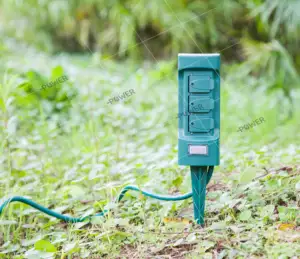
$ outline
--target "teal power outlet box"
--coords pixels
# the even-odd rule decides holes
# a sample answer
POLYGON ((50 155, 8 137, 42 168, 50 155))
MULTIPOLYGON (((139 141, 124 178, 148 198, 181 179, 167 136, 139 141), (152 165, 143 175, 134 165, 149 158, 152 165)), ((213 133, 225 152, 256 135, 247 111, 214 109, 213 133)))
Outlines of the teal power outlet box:
POLYGON ((203 166, 212 166, 219 165, 220 155, 219 149, 220 129, 220 54, 178 54, 178 82, 179 86, 178 113, 178 165, 203 166))

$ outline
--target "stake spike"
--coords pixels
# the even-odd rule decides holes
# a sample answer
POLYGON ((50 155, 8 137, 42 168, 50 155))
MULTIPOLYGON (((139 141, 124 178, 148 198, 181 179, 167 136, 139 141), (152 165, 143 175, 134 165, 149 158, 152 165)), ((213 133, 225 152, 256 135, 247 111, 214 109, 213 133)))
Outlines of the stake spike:
POLYGON ((207 167, 205 166, 191 166, 191 170, 192 190, 193 195, 194 213, 194 217, 197 224, 204 225, 204 214, 205 208, 206 190, 206 186, 208 182, 208 177, 207 167))

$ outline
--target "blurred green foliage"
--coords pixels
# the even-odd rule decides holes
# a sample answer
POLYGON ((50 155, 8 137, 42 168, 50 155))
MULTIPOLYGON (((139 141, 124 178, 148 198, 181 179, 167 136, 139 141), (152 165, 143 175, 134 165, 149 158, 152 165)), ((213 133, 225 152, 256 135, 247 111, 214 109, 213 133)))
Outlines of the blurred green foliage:
POLYGON ((41 105, 44 111, 44 114, 46 118, 56 113, 67 113, 71 105, 70 100, 75 98, 77 91, 73 86, 68 80, 67 76, 65 76, 63 68, 60 66, 55 66, 51 71, 50 77, 46 76, 39 72, 34 70, 29 70, 24 73, 20 75, 21 84, 17 85, 18 90, 14 95, 15 101, 16 99, 17 108, 22 109, 28 108, 29 109, 33 109, 41 105))
MULTIPOLYGON (((260 52, 261 44, 268 46, 276 38, 288 51, 296 64, 300 65, 300 58, 296 47, 299 42, 300 22, 299 10, 300 4, 298 0, 283 1, 279 0, 240 0, 236 1, 228 0, 221 1, 209 0, 204 1, 194 0, 114 0, 110 1, 98 0, 41 1, 37 0, 1 0, 1 13, 8 29, 19 38, 35 44, 42 48, 54 51, 61 50, 72 51, 95 50, 118 57, 131 56, 137 57, 144 54, 149 55, 143 43, 155 54, 159 57, 164 57, 181 52, 211 52, 221 50, 246 39, 252 41, 254 50, 250 53, 260 52)), ((228 59, 243 59, 243 54, 236 49, 241 49, 239 45, 225 53, 228 59)))
MULTIPOLYGON (((56 53, 60 51, 75 52, 89 52, 94 51, 104 60, 129 57, 142 60, 146 58, 156 61, 159 59, 172 58, 179 52, 221 52, 223 61, 238 63, 233 73, 237 76, 236 80, 243 80, 246 76, 253 75, 259 78, 264 77, 264 84, 268 90, 281 89, 283 94, 292 103, 292 90, 299 85, 300 55, 298 50, 300 30, 300 18, 298 14, 300 6, 300 1, 296 0, 283 1, 279 0, 240 0, 236 1, 228 0, 221 1, 171 0, 115 0, 111 1, 97 0, 42 1, 38 0, 0 0, 0 13, 2 17, 2 28, 7 34, 34 45, 44 50, 56 53)), ((293 105, 290 109, 290 118, 293 111, 293 105)), ((261 82, 257 80, 257 86, 261 86, 261 82)))

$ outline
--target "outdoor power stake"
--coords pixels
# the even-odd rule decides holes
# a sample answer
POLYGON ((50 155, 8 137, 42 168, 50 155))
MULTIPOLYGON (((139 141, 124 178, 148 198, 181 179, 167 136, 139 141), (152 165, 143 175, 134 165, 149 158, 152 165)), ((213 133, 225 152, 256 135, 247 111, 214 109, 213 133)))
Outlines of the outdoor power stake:
POLYGON ((206 186, 210 179, 213 173, 214 166, 219 165, 220 155, 219 147, 220 131, 220 54, 178 54, 178 114, 187 114, 187 116, 179 116, 178 121, 178 165, 190 165, 191 171, 192 187, 195 219, 198 224, 204 224, 204 217, 206 190, 206 186))

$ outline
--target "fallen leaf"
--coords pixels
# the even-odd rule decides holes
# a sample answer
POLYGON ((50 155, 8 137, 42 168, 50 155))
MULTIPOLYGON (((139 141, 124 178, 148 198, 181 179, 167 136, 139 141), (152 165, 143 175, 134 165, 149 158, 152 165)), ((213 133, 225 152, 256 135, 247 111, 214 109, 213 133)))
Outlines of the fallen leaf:
POLYGON ((288 166, 284 166, 284 167, 278 169, 277 171, 285 171, 289 172, 293 171, 293 168, 288 166))
POLYGON ((296 226, 294 224, 288 223, 283 223, 279 225, 278 228, 280 230, 284 231, 289 230, 293 230, 296 226))
POLYGON ((183 218, 167 218, 169 217, 163 219, 164 224, 165 223, 169 223, 173 222, 180 223, 188 224, 192 222, 191 221, 187 219, 183 218))

